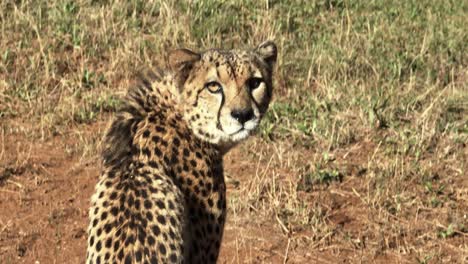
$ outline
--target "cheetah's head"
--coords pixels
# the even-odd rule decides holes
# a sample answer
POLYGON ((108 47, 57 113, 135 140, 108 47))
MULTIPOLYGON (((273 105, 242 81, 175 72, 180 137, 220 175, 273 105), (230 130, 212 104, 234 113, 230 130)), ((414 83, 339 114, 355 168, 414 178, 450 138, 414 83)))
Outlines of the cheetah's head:
POLYGON ((248 137, 259 124, 268 107, 272 93, 272 74, 277 55, 277 48, 273 42, 268 41, 261 44, 252 50, 211 50, 201 53, 197 53, 184 49, 175 50, 169 54, 168 61, 173 73, 175 83, 179 91, 179 104, 183 107, 184 117, 195 134, 201 139, 228 149, 240 141, 248 137))

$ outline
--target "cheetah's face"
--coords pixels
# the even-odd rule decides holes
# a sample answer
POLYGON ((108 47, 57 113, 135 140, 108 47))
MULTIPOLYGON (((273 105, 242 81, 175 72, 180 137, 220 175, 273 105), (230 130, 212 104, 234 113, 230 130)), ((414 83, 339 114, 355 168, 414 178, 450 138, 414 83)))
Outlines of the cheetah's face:
POLYGON ((268 107, 271 98, 272 88, 272 70, 276 60, 277 52, 276 46, 271 42, 265 42, 253 50, 249 51, 229 51, 211 50, 198 54, 185 50, 179 50, 172 53, 169 58, 170 62, 175 70, 175 79, 180 92, 180 102, 184 109, 185 118, 194 132, 199 138, 224 147, 229 147, 246 138, 259 124, 268 107))

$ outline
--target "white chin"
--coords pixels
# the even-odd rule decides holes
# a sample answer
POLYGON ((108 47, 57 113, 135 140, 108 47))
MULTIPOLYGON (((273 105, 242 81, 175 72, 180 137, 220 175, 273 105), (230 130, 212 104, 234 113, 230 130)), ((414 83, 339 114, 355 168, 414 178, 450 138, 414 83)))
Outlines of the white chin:
POLYGON ((237 142, 245 139, 249 136, 250 132, 249 130, 243 129, 242 130, 234 134, 230 135, 230 139, 235 142, 237 142))

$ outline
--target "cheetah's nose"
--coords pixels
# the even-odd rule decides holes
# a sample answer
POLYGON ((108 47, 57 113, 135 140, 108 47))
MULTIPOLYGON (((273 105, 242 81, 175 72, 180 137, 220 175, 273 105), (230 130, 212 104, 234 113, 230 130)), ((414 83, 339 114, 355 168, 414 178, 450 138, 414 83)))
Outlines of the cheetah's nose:
POLYGON ((251 108, 247 108, 249 109, 235 109, 231 111, 231 116, 236 119, 236 120, 242 124, 252 119, 254 115, 253 109, 251 108))

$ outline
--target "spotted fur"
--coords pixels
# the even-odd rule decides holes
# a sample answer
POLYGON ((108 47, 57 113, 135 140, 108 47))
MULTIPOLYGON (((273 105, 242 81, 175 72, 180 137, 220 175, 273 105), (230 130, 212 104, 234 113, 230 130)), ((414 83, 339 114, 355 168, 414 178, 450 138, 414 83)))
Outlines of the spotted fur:
POLYGON ((226 216, 226 190, 224 181, 222 158, 225 153, 254 130, 266 111, 271 98, 273 66, 276 60, 276 46, 271 42, 265 42, 253 50, 238 51, 209 50, 202 53, 195 53, 188 50, 176 50, 168 55, 168 70, 144 74, 137 85, 129 91, 122 108, 114 119, 104 139, 102 156, 104 168, 92 199, 88 237, 87 263, 216 263, 223 234, 223 229, 226 216))

